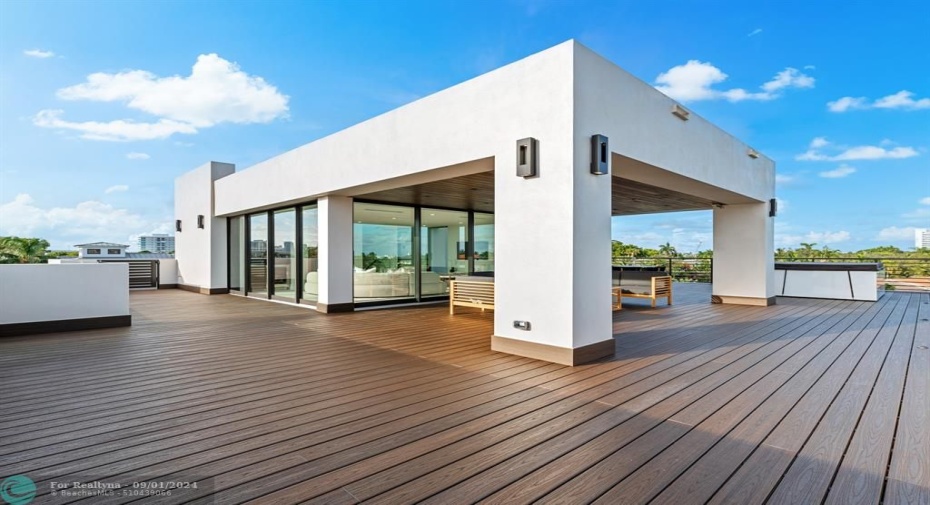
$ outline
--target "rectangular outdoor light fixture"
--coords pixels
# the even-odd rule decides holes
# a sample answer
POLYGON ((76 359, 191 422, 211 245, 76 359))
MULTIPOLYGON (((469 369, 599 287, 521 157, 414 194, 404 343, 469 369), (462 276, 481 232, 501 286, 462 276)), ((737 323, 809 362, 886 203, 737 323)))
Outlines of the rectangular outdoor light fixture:
POLYGON ((672 109, 672 114, 682 120, 688 120, 690 116, 690 112, 680 105, 675 104, 672 109))
POLYGON ((610 154, 607 136, 597 134, 591 137, 591 173, 597 175, 604 175, 609 174, 609 158, 610 154))
POLYGON ((204 215, 198 215, 197 218, 197 226, 202 229, 205 228, 204 215))
POLYGON ((770 203, 769 217, 775 217, 777 214, 777 200, 776 198, 772 198, 769 203, 770 203))
POLYGON ((182 230, 182 221, 179 219, 177 219, 175 224, 176 232, 181 232, 182 230))
POLYGON ((517 171, 516 169, 517 176, 525 178, 534 177, 538 176, 538 141, 534 138, 526 138, 517 141, 517 171))

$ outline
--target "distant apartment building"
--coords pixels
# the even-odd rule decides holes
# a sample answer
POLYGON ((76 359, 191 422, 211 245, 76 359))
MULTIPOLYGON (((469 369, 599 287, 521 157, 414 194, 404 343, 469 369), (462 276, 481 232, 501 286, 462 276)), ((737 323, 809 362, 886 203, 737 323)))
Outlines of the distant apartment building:
POLYGON ((915 229, 915 248, 930 248, 930 229, 915 229))
POLYGON ((138 246, 140 251, 148 251, 154 253, 169 253, 175 251, 175 237, 165 234, 154 234, 150 235, 143 235, 138 238, 138 246))

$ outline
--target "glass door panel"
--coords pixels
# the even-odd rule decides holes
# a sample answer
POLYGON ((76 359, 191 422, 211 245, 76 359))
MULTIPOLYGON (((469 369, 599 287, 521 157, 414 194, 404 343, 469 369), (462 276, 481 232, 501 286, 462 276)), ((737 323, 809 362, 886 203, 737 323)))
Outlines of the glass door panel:
POLYGON ((273 231, 274 237, 273 266, 273 294, 277 297, 281 297, 289 300, 296 301, 297 289, 297 265, 296 212, 293 208, 274 212, 274 222, 273 231))
POLYGON ((480 275, 493 276, 494 268, 494 215, 490 214, 474 212, 474 267, 473 274, 480 275))
POLYGON ((441 296, 448 295, 448 282, 457 275, 468 275, 467 245, 468 213, 463 211, 453 211, 423 208, 421 212, 420 243, 421 297, 441 296))
POLYGON ((301 248, 302 252, 302 272, 304 284, 302 297, 306 300, 311 301, 318 301, 318 212, 316 204, 311 206, 306 206, 302 208, 302 237, 303 243, 301 248))
POLYGON ((266 213, 262 213, 249 216, 249 230, 250 234, 249 253, 249 294, 262 295, 267 295, 268 290, 267 286, 268 278, 267 270, 268 250, 268 217, 266 213))
POLYGON ((362 203, 358 202, 354 204, 353 249, 353 261, 354 267, 353 282, 354 298, 357 303, 416 297, 416 289, 413 250, 414 209, 409 207, 362 203))

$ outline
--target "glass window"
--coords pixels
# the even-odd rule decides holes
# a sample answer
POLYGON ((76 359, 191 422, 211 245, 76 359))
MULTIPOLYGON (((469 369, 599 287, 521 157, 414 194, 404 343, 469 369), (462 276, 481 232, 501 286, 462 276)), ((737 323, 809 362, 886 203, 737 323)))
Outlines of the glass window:
POLYGON ((302 256, 303 266, 302 271, 304 276, 303 299, 310 301, 318 301, 318 212, 316 204, 311 206, 304 206, 302 209, 302 256))
POLYGON ((93 249, 87 249, 87 254, 92 254, 97 255, 101 254, 101 249, 95 249, 91 248, 93 249))
POLYGON ((121 254, 121 249, 108 249, 107 252, 108 255, 117 255, 121 254))
POLYGON ((468 275, 467 245, 468 213, 463 211, 453 211, 423 208, 421 212, 420 243, 421 265, 421 297, 448 295, 448 281, 456 275, 468 275))
POLYGON ((407 207, 361 203, 354 203, 354 224, 353 228, 354 298, 356 302, 374 301, 401 298, 411 298, 416 296, 415 275, 413 263, 413 243, 414 209, 407 207))
POLYGON ((230 271, 229 286, 229 290, 242 292, 244 290, 243 281, 245 277, 245 218, 241 216, 230 218, 229 253, 229 273, 230 271))
POLYGON ((249 216, 250 235, 249 254, 249 294, 267 294, 268 221, 268 217, 266 213, 262 213, 249 216))
POLYGON ((474 273, 480 275, 493 275, 494 267, 494 215, 490 214, 474 212, 474 273))
POLYGON ((280 297, 296 300, 297 264, 296 215, 295 209, 286 209, 273 212, 274 220, 273 235, 274 239, 273 266, 274 275, 273 282, 274 289, 273 294, 280 297))

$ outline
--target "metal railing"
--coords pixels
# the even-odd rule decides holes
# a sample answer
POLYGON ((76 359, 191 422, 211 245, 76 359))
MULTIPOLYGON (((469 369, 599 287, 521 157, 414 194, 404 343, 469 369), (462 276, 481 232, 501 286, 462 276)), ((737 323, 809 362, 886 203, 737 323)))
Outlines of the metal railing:
POLYGON ((713 274, 713 258, 663 257, 614 257, 612 263, 617 266, 658 267, 663 268, 676 282, 700 282, 711 283, 713 274))
MULTIPOLYGON (((677 282, 712 282, 713 274, 713 258, 683 257, 614 257, 612 261, 615 266, 661 267, 677 282)), ((834 263, 853 262, 880 263, 884 265, 887 279, 906 279, 919 283, 925 278, 930 283, 930 258, 873 257, 835 258, 800 257, 785 257, 777 256, 774 261, 783 262, 815 262, 834 263)))

